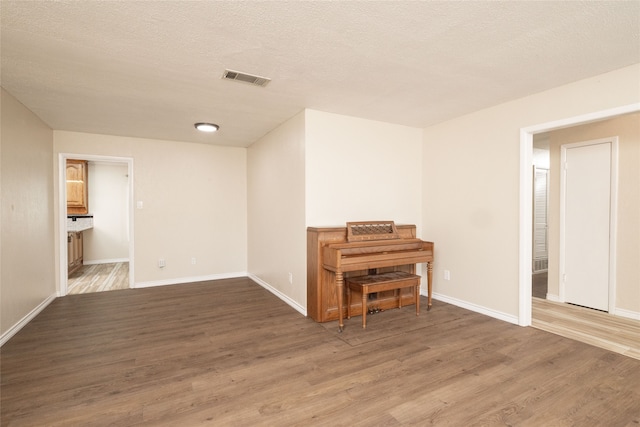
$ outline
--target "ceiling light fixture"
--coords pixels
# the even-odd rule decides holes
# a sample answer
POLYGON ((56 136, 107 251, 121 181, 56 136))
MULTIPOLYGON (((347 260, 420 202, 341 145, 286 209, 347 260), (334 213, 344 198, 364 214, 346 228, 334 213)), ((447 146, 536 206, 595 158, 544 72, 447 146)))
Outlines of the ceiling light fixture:
POLYGON ((219 128, 219 126, 215 124, 202 122, 200 123, 195 123, 194 125, 197 130, 204 132, 210 132, 208 133, 216 132, 219 128))

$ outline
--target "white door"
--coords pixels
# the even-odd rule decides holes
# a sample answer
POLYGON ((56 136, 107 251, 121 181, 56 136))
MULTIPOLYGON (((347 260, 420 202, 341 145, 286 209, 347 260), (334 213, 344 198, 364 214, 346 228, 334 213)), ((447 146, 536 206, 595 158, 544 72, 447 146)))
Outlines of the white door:
POLYGON ((610 262, 610 231, 612 159, 612 141, 594 141, 593 143, 569 144, 562 147, 564 204, 563 222, 561 226, 561 250, 564 261, 561 266, 561 282, 564 286, 564 300, 570 303, 605 311, 609 310, 610 262))

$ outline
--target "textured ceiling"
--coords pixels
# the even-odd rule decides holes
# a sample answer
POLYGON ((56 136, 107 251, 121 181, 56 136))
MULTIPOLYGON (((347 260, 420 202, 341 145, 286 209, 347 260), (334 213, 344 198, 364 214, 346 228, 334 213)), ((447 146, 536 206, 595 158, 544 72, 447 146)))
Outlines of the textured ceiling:
POLYGON ((418 127, 423 127, 489 106, 640 62, 640 1, 533 1, 529 2, 311 1, 278 2, 226 1, 1 1, 1 85, 54 129, 246 147, 305 108, 418 127), (265 88, 220 79, 225 68, 272 78, 265 88), (192 123, 209 120, 222 126, 216 134, 199 134, 192 123))

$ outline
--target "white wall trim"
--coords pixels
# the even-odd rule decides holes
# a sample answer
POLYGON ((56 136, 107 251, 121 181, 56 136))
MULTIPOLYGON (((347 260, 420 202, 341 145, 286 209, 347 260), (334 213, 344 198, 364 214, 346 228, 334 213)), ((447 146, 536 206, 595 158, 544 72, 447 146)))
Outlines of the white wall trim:
POLYGON ((118 263, 129 262, 129 258, 118 258, 116 259, 103 259, 87 261, 85 260, 83 261, 83 265, 107 264, 112 263, 118 263))
POLYGON ((135 284, 134 288, 145 288, 159 286, 163 286, 206 281, 243 277, 247 277, 249 278, 276 296, 306 317, 306 309, 295 301, 276 289, 266 282, 254 275, 246 272, 239 272, 235 273, 230 273, 209 275, 205 276, 187 277, 183 278, 162 280, 156 281, 140 282, 135 284))
POLYGON ((57 295, 56 293, 53 293, 32 310, 25 316, 19 321, 7 330, 0 338, 0 347, 2 346, 32 320, 43 310, 52 302, 56 299, 57 295))
MULTIPOLYGON (((516 316, 471 303, 444 295, 436 293, 432 293, 432 298, 444 302, 469 310, 475 312, 513 324, 519 324, 519 318, 516 316)), ((422 291, 420 295, 424 295, 422 291)))
POLYGON ((270 292, 272 293, 304 316, 307 316, 306 308, 305 308, 289 297, 273 287, 253 274, 249 274, 248 277, 270 292))
MULTIPOLYGON (((617 308, 614 308, 609 314, 616 316, 621 317, 637 320, 640 320, 640 312, 637 312, 629 310, 617 308)), ((547 294, 546 297, 547 300, 552 302, 563 303, 560 299, 558 295, 552 294, 547 294)))
POLYGON ((560 299, 559 295, 547 293, 546 295, 546 299, 550 301, 557 302, 561 302, 560 299))
POLYGON ((195 276, 178 278, 143 282, 138 282, 131 288, 145 288, 159 286, 163 286, 197 282, 218 280, 242 277, 247 277, 247 272, 237 272, 233 273, 216 274, 201 276, 195 276))
POLYGON ((532 181, 530 170, 533 160, 533 135, 549 131, 606 119, 626 114, 640 111, 640 102, 627 105, 559 120, 521 128, 520 133, 520 181, 519 214, 520 218, 519 237, 519 305, 518 324, 522 326, 531 326, 531 297, 532 289, 531 277, 532 217, 531 213, 532 205, 531 195, 532 181))
POLYGON ((640 320, 640 312, 637 312, 629 310, 617 308, 610 314, 621 317, 637 320, 640 320))
POLYGON ((532 288, 532 256, 533 238, 532 234, 533 224, 533 201, 532 199, 533 177, 531 173, 531 166, 533 163, 533 136, 534 132, 526 129, 521 129, 520 134, 520 180, 519 211, 520 219, 519 240, 520 244, 519 257, 519 307, 518 324, 521 326, 530 326, 532 306, 531 302, 532 288))

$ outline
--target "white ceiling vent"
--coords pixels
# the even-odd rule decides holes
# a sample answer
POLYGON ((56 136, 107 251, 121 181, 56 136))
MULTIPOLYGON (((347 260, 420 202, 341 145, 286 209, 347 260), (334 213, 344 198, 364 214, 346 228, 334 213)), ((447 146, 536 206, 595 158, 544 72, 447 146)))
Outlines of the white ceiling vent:
POLYGON ((231 70, 225 70, 225 71, 222 77, 224 79, 238 81, 248 83, 254 85, 263 87, 267 85, 271 80, 271 79, 264 77, 249 74, 231 70))

